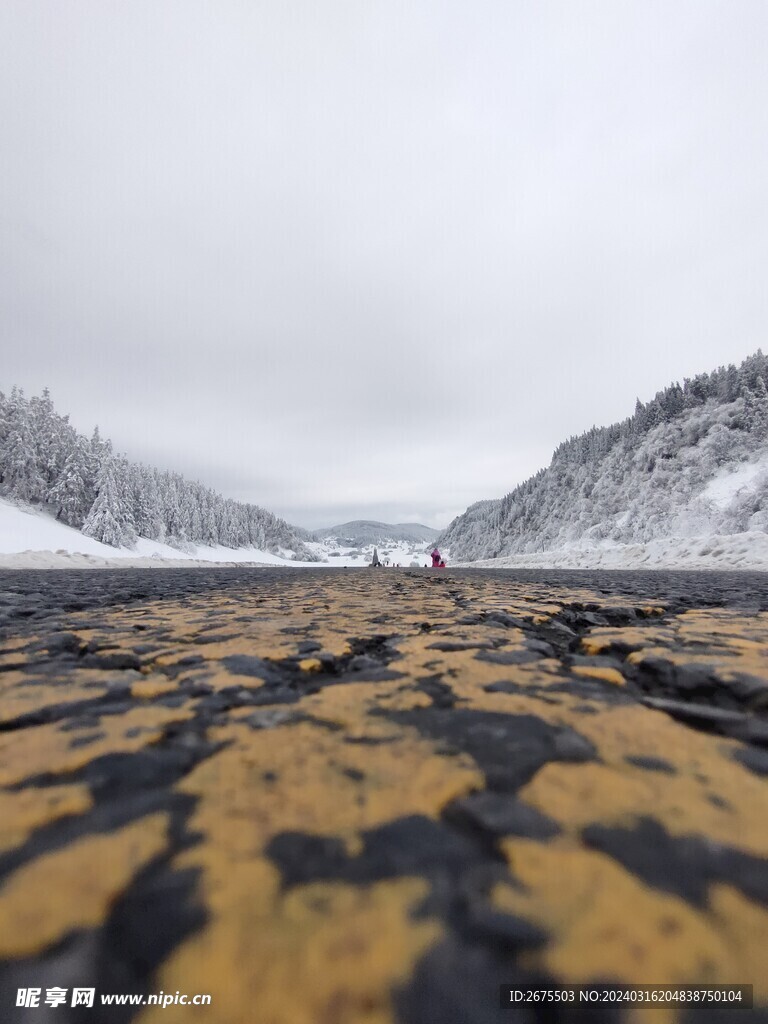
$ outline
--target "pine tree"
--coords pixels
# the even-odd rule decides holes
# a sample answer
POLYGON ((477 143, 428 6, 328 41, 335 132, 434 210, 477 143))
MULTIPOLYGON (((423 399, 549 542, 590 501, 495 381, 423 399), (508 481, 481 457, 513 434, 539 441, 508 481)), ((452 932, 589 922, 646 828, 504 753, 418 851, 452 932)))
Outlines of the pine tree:
POLYGON ((755 392, 755 404, 753 426, 753 430, 755 437, 759 440, 765 440, 768 435, 768 389, 762 376, 756 377, 755 392))
POLYGON ((133 512, 136 531, 141 536, 151 540, 161 540, 164 534, 156 475, 152 470, 140 464, 131 466, 131 483, 130 488, 132 495, 133 512))
POLYGON ((56 518, 78 529, 82 527, 89 511, 87 479, 89 463, 89 454, 86 440, 82 437, 77 437, 74 446, 70 449, 58 478, 49 494, 49 501, 56 509, 56 518))
POLYGON ((45 482, 39 471, 34 437, 29 412, 29 406, 21 389, 13 388, 8 406, 7 432, 0 458, 4 488, 10 496, 26 502, 40 502, 44 500, 46 489, 45 482))
POLYGON ((55 483, 63 466, 62 452, 59 434, 62 426, 61 419, 55 413, 49 390, 45 387, 41 396, 33 396, 29 403, 29 425, 33 443, 37 471, 44 484, 43 500, 48 500, 48 493, 55 483))
POLYGON ((90 511, 83 527, 82 532, 98 541, 114 547, 132 546, 135 542, 135 536, 128 516, 126 507, 118 488, 113 460, 107 459, 103 463, 98 482, 98 495, 90 511))
POLYGON ((4 394, 0 391, 0 485, 3 481, 3 464, 2 457, 11 427, 10 418, 9 402, 4 394))

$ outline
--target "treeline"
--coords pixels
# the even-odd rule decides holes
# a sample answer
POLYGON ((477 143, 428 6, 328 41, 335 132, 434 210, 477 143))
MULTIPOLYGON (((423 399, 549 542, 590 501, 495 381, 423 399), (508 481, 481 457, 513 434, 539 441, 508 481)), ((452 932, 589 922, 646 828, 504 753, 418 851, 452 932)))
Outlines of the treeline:
POLYGON ((258 506, 227 499, 198 482, 189 481, 181 475, 129 461, 125 456, 114 452, 111 442, 101 438, 97 426, 90 438, 77 432, 66 417, 56 412, 48 390, 27 400, 22 390, 14 387, 8 397, 0 391, 0 494, 11 499, 42 506, 62 522, 107 545, 132 547, 139 536, 186 550, 193 544, 226 546, 230 548, 251 547, 272 552, 287 551, 304 560, 314 560, 289 524, 258 506))
POLYGON ((746 404, 744 427, 751 431, 764 425, 756 422, 762 415, 767 400, 768 358, 759 350, 738 366, 721 367, 709 374, 703 373, 691 378, 684 378, 682 387, 677 381, 659 392, 651 401, 644 403, 637 399, 634 414, 623 421, 607 427, 594 427, 580 435, 572 437, 560 445, 553 454, 552 463, 580 465, 589 460, 600 459, 620 441, 637 441, 655 427, 663 423, 668 423, 687 411, 702 407, 708 402, 723 405, 742 397, 746 404))
POLYGON ((749 492, 724 504, 713 504, 705 494, 708 483, 725 466, 751 460, 766 449, 768 438, 768 360, 760 350, 737 367, 732 365, 670 385, 645 404, 638 400, 633 416, 611 426, 591 429, 566 441, 555 450, 550 464, 500 499, 476 503, 452 523, 440 538, 454 559, 475 559, 552 549, 578 541, 626 543, 641 542, 675 534, 740 532, 751 529, 768 530, 768 481, 759 480, 749 492))

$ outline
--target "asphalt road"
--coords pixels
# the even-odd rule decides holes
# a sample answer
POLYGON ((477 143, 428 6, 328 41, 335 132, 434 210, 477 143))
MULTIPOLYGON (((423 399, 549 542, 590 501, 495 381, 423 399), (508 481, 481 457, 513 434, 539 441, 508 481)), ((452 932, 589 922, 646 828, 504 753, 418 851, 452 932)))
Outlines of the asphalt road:
MULTIPOLYGON (((176 598, 223 589, 248 591, 256 587, 261 591, 288 586, 312 586, 316 581, 369 571, 360 569, 297 569, 272 567, 255 569, 239 568, 124 569, 0 570, 0 629, 5 630, 19 618, 36 618, 59 613, 145 600, 176 598)), ((581 587, 588 588, 598 595, 624 595, 633 599, 663 600, 675 607, 720 605, 762 610, 768 609, 768 573, 756 572, 683 571, 557 570, 523 569, 498 570, 447 569, 443 574, 453 581, 501 579, 513 584, 554 586, 566 590, 581 587)), ((382 570, 408 576, 434 575, 432 570, 382 570)))
POLYGON ((499 986, 550 992, 573 983, 753 985, 756 1009, 657 1008, 653 1022, 768 1020, 768 660, 768 575, 740 573, 317 569, 0 571, 0 1020, 297 1024, 488 1024, 500 1021, 631 1021, 646 1011, 552 1003, 499 1009, 499 986), (210 1006, 103 1005, 104 995, 150 996, 210 994, 210 1006), (19 990, 65 990, 64 1005, 18 1007, 19 990), (94 1006, 71 1005, 74 987, 95 989, 94 1006))

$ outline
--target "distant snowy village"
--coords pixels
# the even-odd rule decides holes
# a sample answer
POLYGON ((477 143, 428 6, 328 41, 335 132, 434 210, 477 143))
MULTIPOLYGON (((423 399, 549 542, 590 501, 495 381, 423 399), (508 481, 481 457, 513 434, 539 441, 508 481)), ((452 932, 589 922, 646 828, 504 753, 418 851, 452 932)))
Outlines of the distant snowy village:
POLYGON ((48 391, 28 399, 17 387, 0 394, 0 566, 43 567, 74 565, 218 563, 363 566, 372 563, 374 548, 385 566, 422 567, 436 542, 451 564, 476 566, 738 568, 768 569, 768 360, 759 350, 738 367, 731 365, 667 386, 621 422, 595 428, 561 443, 549 465, 502 497, 477 501, 441 532, 418 524, 391 524, 357 521, 312 532, 293 526, 257 505, 237 502, 181 475, 130 461, 95 429, 90 437, 80 434, 56 408, 48 391))

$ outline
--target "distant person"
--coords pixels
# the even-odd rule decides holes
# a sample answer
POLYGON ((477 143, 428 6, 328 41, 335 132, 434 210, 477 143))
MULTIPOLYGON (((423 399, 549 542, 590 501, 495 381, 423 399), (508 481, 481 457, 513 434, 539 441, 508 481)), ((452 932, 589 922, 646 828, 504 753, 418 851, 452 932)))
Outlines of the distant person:
POLYGON ((441 556, 439 551, 436 546, 431 553, 432 563, 432 568, 440 567, 441 560, 441 556))

